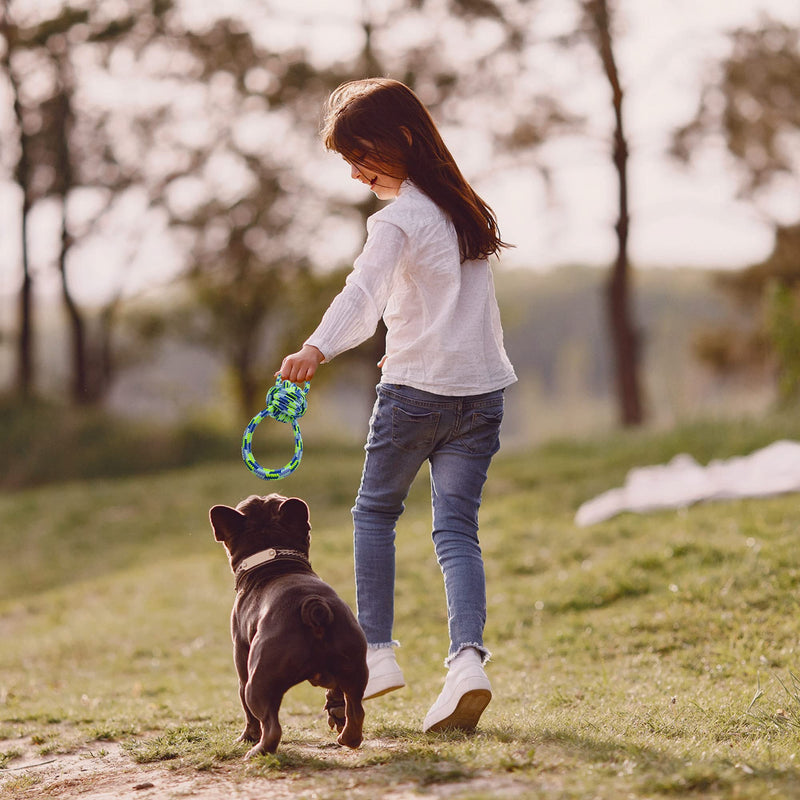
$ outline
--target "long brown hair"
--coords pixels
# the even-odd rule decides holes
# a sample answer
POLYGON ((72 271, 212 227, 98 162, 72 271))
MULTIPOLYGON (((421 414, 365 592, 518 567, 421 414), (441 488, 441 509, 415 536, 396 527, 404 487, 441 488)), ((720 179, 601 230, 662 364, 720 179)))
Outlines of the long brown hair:
POLYGON ((326 148, 336 152, 356 165, 400 179, 407 178, 425 193, 448 214, 456 228, 461 261, 485 258, 510 245, 502 241, 494 212, 475 192, 463 176, 442 139, 429 112, 412 90, 402 83, 388 78, 372 78, 344 83, 331 94, 326 105, 321 134, 326 148))

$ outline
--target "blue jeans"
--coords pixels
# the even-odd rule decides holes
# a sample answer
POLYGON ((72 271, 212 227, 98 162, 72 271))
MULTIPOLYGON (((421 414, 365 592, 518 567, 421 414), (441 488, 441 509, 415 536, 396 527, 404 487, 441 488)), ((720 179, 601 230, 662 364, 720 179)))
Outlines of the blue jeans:
POLYGON ((503 390, 470 397, 442 396, 400 385, 382 384, 377 387, 378 398, 373 409, 360 488, 353 510, 355 569, 358 620, 371 647, 393 646, 395 562, 395 527, 413 480, 426 459, 430 464, 434 549, 444 577, 450 644, 447 662, 465 647, 476 647, 485 659, 490 655, 482 643, 486 614, 486 596, 484 567, 478 537, 478 511, 490 461, 499 448, 499 432, 504 406, 503 390))

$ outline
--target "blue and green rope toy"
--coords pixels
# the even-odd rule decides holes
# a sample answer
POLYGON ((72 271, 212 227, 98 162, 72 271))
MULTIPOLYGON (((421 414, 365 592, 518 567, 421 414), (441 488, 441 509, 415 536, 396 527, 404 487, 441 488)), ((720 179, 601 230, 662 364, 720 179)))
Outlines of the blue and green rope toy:
POLYGON ((266 396, 266 408, 257 414, 246 427, 242 441, 242 456, 246 465, 255 475, 264 480, 277 480, 287 477, 299 466, 303 451, 303 443, 298 420, 305 414, 307 407, 306 397, 311 384, 307 382, 301 387, 287 380, 282 380, 279 375, 274 386, 269 389, 266 396), (282 468, 269 470, 261 467, 252 454, 251 448, 253 434, 257 425, 267 417, 292 425, 295 441, 294 457, 282 468))

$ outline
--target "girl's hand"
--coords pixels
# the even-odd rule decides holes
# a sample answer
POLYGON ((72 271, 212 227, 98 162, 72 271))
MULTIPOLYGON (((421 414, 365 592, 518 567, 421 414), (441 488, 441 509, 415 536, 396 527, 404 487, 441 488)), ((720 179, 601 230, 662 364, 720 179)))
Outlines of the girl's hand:
POLYGON ((299 385, 312 379, 320 363, 324 360, 324 356, 320 350, 312 345, 304 345, 301 350, 284 358, 279 371, 275 373, 276 377, 280 376, 284 380, 288 380, 299 385))

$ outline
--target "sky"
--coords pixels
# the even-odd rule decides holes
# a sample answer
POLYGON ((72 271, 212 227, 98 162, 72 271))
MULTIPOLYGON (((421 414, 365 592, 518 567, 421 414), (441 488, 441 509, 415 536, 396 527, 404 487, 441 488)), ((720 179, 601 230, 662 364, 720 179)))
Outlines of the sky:
MULTIPOLYGON (((724 30, 754 23, 765 13, 800 26, 799 0, 619 0, 623 33, 617 42, 617 55, 625 93, 625 119, 630 143, 629 186, 631 212, 630 257, 634 267, 684 267, 741 268, 764 258, 772 248, 772 227, 763 210, 786 223, 800 218, 800 191, 794 182, 759 207, 737 199, 737 170, 721 147, 710 147, 688 169, 665 156, 671 130, 690 118, 699 98, 699 76, 727 51, 724 30)), ((616 176, 610 161, 611 121, 608 86, 592 56, 542 50, 533 65, 541 87, 557 92, 569 107, 588 118, 588 135, 561 138, 547 143, 538 154, 552 176, 549 187, 530 165, 495 165, 468 130, 443 127, 443 135, 465 174, 497 213, 504 239, 517 246, 503 255, 503 264, 542 270, 575 263, 603 266, 612 262, 615 252, 616 176)), ((285 0, 271 2, 305 16, 305 26, 282 26, 263 15, 267 6, 258 0, 238 0, 261 28, 263 41, 288 48, 302 42, 330 59, 350 54, 361 45, 351 20, 361 15, 364 0, 341 0, 335 4, 312 0, 301 5, 285 0)), ((117 291, 121 275, 146 280, 175 268, 180 256, 163 243, 157 218, 131 241, 121 229, 115 242, 84 252, 86 285, 101 293, 117 291), (106 265, 136 253, 136 269, 110 270, 106 265)), ((16 217, 8 212, 18 201, 13 188, 0 183, 0 289, 11 291, 19 276, 16 217)), ((320 258, 347 256, 363 239, 363 230, 340 229, 333 219, 323 226, 317 250, 320 258)), ((540 36, 569 30, 575 6, 562 0, 541 0, 540 36)), ((349 184, 349 170, 328 160, 314 166, 323 180, 348 182, 343 194, 356 200, 364 187, 349 184)), ((220 11, 213 0, 183 0, 188 16, 200 20, 220 11)), ((54 244, 37 235, 33 248, 35 259, 42 264, 53 256, 54 244)), ((480 38, 456 42, 451 58, 469 59, 480 38)), ((34 229, 44 231, 58 210, 42 208, 34 229)), ((398 48, 415 34, 398 26, 391 34, 398 48)), ((131 215, 144 215, 133 197, 131 215)))

